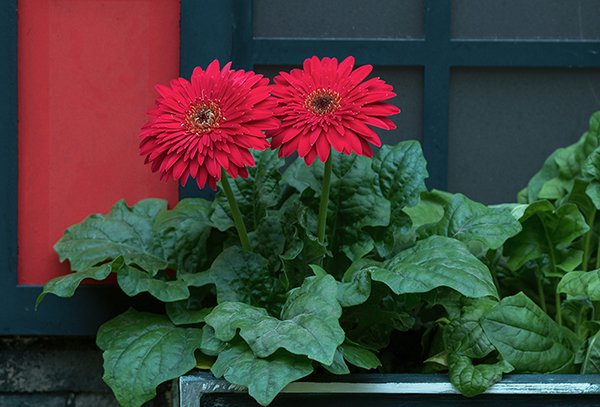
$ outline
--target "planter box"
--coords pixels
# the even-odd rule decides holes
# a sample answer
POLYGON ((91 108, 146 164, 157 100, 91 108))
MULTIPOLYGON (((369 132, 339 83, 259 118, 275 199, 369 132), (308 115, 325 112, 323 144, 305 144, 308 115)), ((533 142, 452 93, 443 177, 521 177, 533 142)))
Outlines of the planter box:
MULTIPOLYGON (((485 394, 472 398, 466 398, 458 393, 449 382, 446 375, 402 374, 361 374, 316 379, 289 384, 271 404, 272 407, 331 407, 366 406, 370 407, 413 406, 417 407, 432 406, 450 407, 455 406, 508 407, 535 407, 549 406, 572 407, 600 407, 600 375, 510 375, 490 388, 485 394)), ((214 378, 210 373, 198 373, 181 377, 176 382, 174 407, 248 407, 259 405, 245 393, 245 389, 214 378)))

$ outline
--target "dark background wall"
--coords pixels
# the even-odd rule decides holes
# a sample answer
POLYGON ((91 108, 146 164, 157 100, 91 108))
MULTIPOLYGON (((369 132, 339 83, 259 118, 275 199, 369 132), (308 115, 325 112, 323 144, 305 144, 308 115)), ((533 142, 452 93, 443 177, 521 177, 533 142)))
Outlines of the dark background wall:
MULTIPOLYGON (((459 64, 450 63, 448 94, 438 94, 438 98, 448 98, 447 158, 447 189, 489 204, 514 201, 517 193, 540 167, 547 156, 555 149, 575 142, 587 128, 589 115, 600 108, 600 69, 574 69, 565 67, 576 63, 565 58, 563 67, 543 67, 541 49, 538 62, 533 55, 530 67, 516 66, 520 51, 516 48, 498 57, 501 66, 468 66, 483 65, 474 51, 459 64)), ((378 41, 368 45, 374 50, 395 39, 416 40, 426 38, 426 32, 445 29, 427 26, 425 7, 436 7, 436 1, 427 3, 422 0, 389 0, 370 2, 359 0, 322 1, 316 0, 254 0, 253 31, 255 37, 270 38, 354 39, 367 38, 378 41)), ((449 40, 509 41, 516 45, 526 41, 563 42, 600 40, 600 0, 451 0, 449 40)), ((393 85, 398 96, 391 101, 403 110, 394 120, 399 128, 392 132, 380 132, 384 143, 394 144, 401 140, 414 139, 426 142, 432 135, 423 124, 424 98, 424 71, 422 66, 376 66, 374 73, 393 85)), ((397 55, 398 64, 412 65, 419 58, 409 55, 397 55)), ((258 66, 257 70, 271 76, 286 67, 258 66)), ((447 49, 449 62, 456 50, 447 49)))
MULTIPOLYGON (((0 407, 119 407, 109 388, 102 382, 102 360, 101 353, 95 345, 93 338, 70 337, 0 337, 0 407)), ((159 394, 156 399, 148 403, 147 407, 169 407, 170 391, 169 384, 159 387, 159 394)))

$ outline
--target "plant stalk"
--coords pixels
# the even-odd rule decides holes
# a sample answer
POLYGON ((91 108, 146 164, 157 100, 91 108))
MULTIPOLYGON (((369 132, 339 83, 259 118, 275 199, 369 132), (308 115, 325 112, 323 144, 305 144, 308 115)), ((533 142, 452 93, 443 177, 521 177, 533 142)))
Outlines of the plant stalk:
MULTIPOLYGON (((588 265, 591 254, 591 240, 593 232, 593 228, 595 220, 596 211, 595 208, 589 217, 588 222, 590 226, 590 230, 586 234, 584 238, 584 251, 583 256, 582 271, 588 271, 588 265)), ((598 257, 595 262, 598 263, 598 257)))
MULTIPOLYGON (((553 243, 544 224, 542 223, 543 228, 546 239, 548 246, 551 263, 552 271, 552 275, 557 275, 556 256, 553 243)), ((556 285, 554 289, 555 295, 555 319, 559 326, 562 326, 562 322, 561 301, 560 294, 556 289, 556 285)))
POLYGON ((494 283, 498 292, 499 294, 500 292, 500 286, 499 281, 497 275, 497 264, 498 262, 496 256, 497 253, 495 251, 489 250, 486 255, 487 260, 489 265, 488 266, 489 269, 493 278, 494 283))
POLYGON ((322 244, 324 244, 325 240, 326 227, 330 188, 330 184, 332 169, 332 155, 331 152, 325 164, 322 186, 321 193, 319 212, 318 225, 318 235, 317 233, 318 241, 322 244))
POLYGON ((543 280, 542 282, 543 277, 540 273, 536 273, 537 286, 540 304, 540 308, 541 307, 543 311, 547 313, 546 301, 545 294, 543 286, 543 280))
POLYGON ((600 237, 598 240, 598 245, 596 254, 596 258, 595 269, 599 269, 600 267, 600 237))
POLYGON ((222 169, 221 180, 221 185, 226 196, 231 209, 234 222, 236 228, 239 236, 242 248, 246 251, 251 251, 251 248, 246 229, 240 210, 228 180, 228 176, 224 169, 222 169))
POLYGON ((555 295, 555 301, 556 315, 555 319, 559 326, 562 326, 562 321, 561 302, 560 293, 556 292, 555 295))

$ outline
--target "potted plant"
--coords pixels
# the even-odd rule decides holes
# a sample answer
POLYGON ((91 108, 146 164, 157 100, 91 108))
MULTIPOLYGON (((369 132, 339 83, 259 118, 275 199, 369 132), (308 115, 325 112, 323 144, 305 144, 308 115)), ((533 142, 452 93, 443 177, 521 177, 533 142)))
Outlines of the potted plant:
POLYGON ((170 209, 163 200, 147 199, 131 207, 119 201, 107 215, 93 215, 68 229, 55 247, 61 261, 69 260, 73 273, 48 281, 37 303, 48 293, 69 298, 83 279, 102 280, 115 273, 119 287, 131 297, 144 292, 164 303, 164 313, 139 312, 133 308, 100 326, 96 341, 104 354, 104 379, 123 406, 137 406, 154 397, 157 384, 182 376, 195 367, 210 369, 213 375, 247 391, 259 404, 268 405, 286 385, 306 377, 331 376, 374 370, 383 373, 448 371, 451 385, 466 396, 480 395, 509 372, 596 373, 600 367, 596 302, 600 300, 600 279, 596 212, 600 205, 600 113, 592 117, 590 129, 577 144, 552 155, 515 204, 485 206, 459 194, 425 190, 426 163, 418 142, 410 141, 383 147, 372 127, 394 129, 390 116, 400 109, 384 102, 394 96, 391 86, 378 78, 367 79, 371 66, 354 67, 354 59, 312 58, 305 60, 303 68, 280 73, 272 86, 262 76, 214 63, 195 70, 189 82, 180 78, 156 89, 160 95, 141 134, 140 152, 156 173, 185 183, 191 176, 200 187, 221 185, 213 201, 186 198, 170 209), (300 156, 284 169, 285 156, 300 156), (381 146, 373 156, 370 145, 381 146))

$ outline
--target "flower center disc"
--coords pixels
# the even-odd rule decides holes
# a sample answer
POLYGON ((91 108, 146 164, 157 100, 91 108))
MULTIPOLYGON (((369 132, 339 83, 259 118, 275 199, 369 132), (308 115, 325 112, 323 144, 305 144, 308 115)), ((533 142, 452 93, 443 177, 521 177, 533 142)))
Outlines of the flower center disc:
POLYGON ((186 113, 183 124, 187 129, 189 131, 196 134, 201 134, 209 132, 215 128, 218 128, 223 117, 220 107, 214 101, 208 101, 193 105, 190 108, 186 113))
POLYGON ((340 107, 341 98, 338 92, 328 89, 322 89, 322 88, 314 91, 309 94, 305 101, 305 108, 314 114, 321 116, 333 113, 335 111, 340 107))

